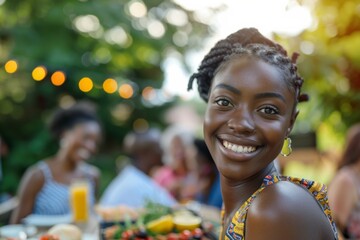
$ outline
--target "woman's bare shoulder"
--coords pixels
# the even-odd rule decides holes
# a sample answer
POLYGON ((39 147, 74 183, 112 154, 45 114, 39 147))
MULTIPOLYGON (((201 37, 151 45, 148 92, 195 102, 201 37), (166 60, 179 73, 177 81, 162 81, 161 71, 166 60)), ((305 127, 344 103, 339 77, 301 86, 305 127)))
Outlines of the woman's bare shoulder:
POLYGON ((28 167, 24 174, 24 178, 26 179, 30 179, 32 181, 38 181, 43 182, 44 180, 44 176, 43 172, 39 166, 38 164, 35 164, 29 167, 28 167))
POLYGON ((26 189, 33 189, 37 191, 38 190, 43 186, 45 179, 45 177, 42 170, 40 168, 38 164, 36 164, 27 168, 27 169, 22 177, 20 187, 21 191, 23 191, 26 189))
POLYGON ((329 221, 314 197, 304 188, 293 183, 285 181, 281 181, 264 189, 253 202, 249 210, 247 218, 246 227, 247 239, 291 239, 295 240, 300 239, 333 239, 332 229, 329 221))

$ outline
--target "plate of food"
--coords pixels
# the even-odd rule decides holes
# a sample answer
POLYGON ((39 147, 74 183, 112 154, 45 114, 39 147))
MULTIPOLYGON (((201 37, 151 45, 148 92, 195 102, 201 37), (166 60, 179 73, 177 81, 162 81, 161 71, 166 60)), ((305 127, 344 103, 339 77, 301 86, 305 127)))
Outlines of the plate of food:
POLYGON ((12 225, 7 225, 0 227, 0 240, 1 238, 1 237, 10 238, 18 238, 23 237, 25 238, 32 235, 36 234, 37 230, 37 228, 33 226, 27 226, 19 224, 14 224, 12 225))
POLYGON ((212 231, 212 225, 203 220, 202 218, 193 211, 185 208, 176 208, 178 209, 171 208, 157 204, 151 203, 146 206, 145 208, 140 211, 138 217, 135 219, 127 217, 124 220, 108 222, 104 221, 100 222, 100 236, 102 240, 125 239, 194 239, 192 238, 201 239, 218 239, 212 231))
POLYGON ((23 223, 27 225, 31 225, 41 227, 50 227, 57 224, 71 223, 72 221, 72 216, 71 214, 61 215, 46 215, 32 214, 23 219, 23 223))

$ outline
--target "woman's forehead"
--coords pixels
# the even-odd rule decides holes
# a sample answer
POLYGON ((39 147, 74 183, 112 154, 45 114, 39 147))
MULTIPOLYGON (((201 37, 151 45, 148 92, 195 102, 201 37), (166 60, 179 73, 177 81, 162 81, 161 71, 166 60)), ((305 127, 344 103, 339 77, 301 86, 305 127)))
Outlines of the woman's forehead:
POLYGON ((236 58, 231 60, 225 65, 222 68, 215 76, 214 81, 214 85, 221 82, 226 82, 234 84, 239 83, 249 84, 255 82, 259 82, 264 85, 275 84, 273 85, 281 86, 286 85, 283 74, 281 72, 278 67, 275 66, 260 59, 256 58, 240 57, 242 58, 236 58))

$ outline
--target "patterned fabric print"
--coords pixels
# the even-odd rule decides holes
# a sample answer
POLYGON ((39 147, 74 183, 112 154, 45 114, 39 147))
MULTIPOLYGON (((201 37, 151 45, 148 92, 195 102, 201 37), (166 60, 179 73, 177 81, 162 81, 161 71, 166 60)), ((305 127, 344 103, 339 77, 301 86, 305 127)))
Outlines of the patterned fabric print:
MULTIPOLYGON (((325 185, 320 183, 299 178, 283 176, 269 175, 264 178, 262 185, 256 192, 255 191, 239 209, 235 214, 229 226, 226 230, 225 235, 226 240, 234 239, 239 240, 245 240, 245 224, 248 210, 252 202, 260 192, 268 186, 276 183, 280 181, 289 181, 299 185, 307 189, 315 198, 331 224, 334 234, 334 240, 338 239, 337 235, 338 237, 336 226, 332 218, 331 213, 328 202, 327 189, 325 185)), ((224 221, 224 208, 221 213, 222 221, 224 221)), ((222 235, 221 233, 220 239, 222 235)))

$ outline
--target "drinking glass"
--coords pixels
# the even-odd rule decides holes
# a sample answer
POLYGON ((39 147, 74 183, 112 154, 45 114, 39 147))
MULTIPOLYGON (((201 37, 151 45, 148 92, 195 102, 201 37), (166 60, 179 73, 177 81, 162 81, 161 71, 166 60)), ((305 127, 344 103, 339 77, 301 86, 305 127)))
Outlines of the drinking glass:
POLYGON ((89 210, 89 204, 88 200, 89 190, 89 186, 87 182, 83 180, 76 180, 71 184, 70 189, 70 203, 72 211, 73 219, 74 222, 85 222, 88 220, 89 210))

